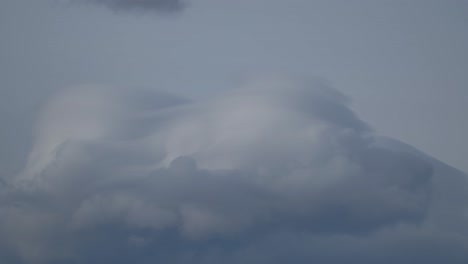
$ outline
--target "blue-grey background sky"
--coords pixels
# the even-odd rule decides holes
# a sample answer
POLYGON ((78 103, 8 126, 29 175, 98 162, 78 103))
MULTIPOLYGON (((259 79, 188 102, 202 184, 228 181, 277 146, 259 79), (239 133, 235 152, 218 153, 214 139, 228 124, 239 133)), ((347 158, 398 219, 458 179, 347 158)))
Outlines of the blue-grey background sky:
POLYGON ((197 99, 207 98, 233 87, 247 76, 270 72, 283 72, 325 79, 353 100, 352 108, 381 134, 401 139, 454 166, 468 172, 468 139, 468 121, 466 117, 468 101, 468 0, 375 0, 371 1, 249 0, 192 0, 182 13, 156 15, 150 11, 120 12, 96 6, 73 4, 57 0, 1 0, 0 7, 0 95, 2 127, 0 132, 3 162, 9 163, 26 152, 31 124, 38 106, 55 90, 74 85, 90 83, 145 87, 169 91, 197 99))
POLYGON ((379 263, 388 264, 437 263, 468 264, 468 176, 457 168, 468 171, 467 111, 468 57, 468 1, 414 0, 325 0, 0 0, 0 261, 7 264, 96 263, 272 264, 277 263, 379 263))

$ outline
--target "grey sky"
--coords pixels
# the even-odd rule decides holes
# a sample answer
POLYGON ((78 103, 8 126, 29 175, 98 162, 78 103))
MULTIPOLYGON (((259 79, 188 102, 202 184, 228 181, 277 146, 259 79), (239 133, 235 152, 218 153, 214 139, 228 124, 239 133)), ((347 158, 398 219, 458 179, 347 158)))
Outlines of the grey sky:
POLYGON ((468 32, 468 1, 410 0, 405 1, 216 0, 41 0, 2 0, 0 8, 0 260, 8 264, 95 263, 182 263, 186 264, 243 263, 362 263, 468 263, 468 179, 461 170, 468 171, 468 122, 465 116, 468 100, 468 32))
MULTIPOLYGON (((353 99, 353 109, 381 133, 404 140, 457 167, 467 170, 468 142, 465 137, 468 132, 468 122, 465 115, 468 98, 468 53, 465 49, 468 45, 468 1, 413 0, 403 1, 363 1, 247 0, 235 1, 203 0, 192 3, 183 13, 172 16, 115 12, 86 5, 68 5, 63 1, 4 0, 0 4, 1 58, 0 62, 2 104, 13 105, 14 112, 25 113, 50 91, 77 84, 92 83, 153 87, 201 99, 229 88, 247 76, 274 71, 324 78, 353 99)), ((20 121, 10 121, 12 132, 24 129, 20 121)), ((2 118, 8 119, 7 113, 2 110, 2 118)))

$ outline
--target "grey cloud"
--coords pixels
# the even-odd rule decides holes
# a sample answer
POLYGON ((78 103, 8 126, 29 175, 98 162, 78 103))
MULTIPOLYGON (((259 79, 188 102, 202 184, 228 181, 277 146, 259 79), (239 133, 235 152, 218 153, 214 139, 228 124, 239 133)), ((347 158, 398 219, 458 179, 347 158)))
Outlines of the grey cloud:
POLYGON ((108 7, 115 10, 133 10, 142 11, 147 10, 147 11, 170 12, 177 12, 183 10, 186 4, 184 0, 79 0, 77 1, 92 3, 108 7))
POLYGON ((313 262, 340 263, 351 260, 360 263, 412 263, 416 260, 426 263, 464 263, 468 260, 466 176, 396 142, 380 140, 348 107, 348 99, 333 89, 324 85, 273 77, 251 82, 243 88, 211 101, 197 103, 163 93, 138 93, 132 90, 111 90, 100 87, 80 87, 56 95, 45 107, 37 125, 35 142, 24 171, 0 187, 0 254, 11 263, 130 263, 309 263, 313 262))

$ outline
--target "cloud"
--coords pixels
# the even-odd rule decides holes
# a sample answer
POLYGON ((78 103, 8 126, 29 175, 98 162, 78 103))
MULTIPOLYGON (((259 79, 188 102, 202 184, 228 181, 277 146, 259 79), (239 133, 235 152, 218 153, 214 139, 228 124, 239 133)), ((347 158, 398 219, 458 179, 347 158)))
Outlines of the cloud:
POLYGON ((150 11, 167 12, 171 13, 181 11, 186 5, 185 1, 181 0, 74 0, 80 2, 86 2, 100 5, 108 7, 114 10, 121 11, 129 10, 142 11, 150 11))
POLYGON ((37 126, 35 142, 23 172, 0 186, 0 255, 10 263, 126 263, 130 262, 147 263, 341 263, 352 260, 361 263, 464 263, 468 260, 466 176, 394 141, 381 139, 348 108, 349 100, 337 91, 320 83, 303 82, 281 77, 272 77, 250 82, 243 87, 224 96, 202 102, 193 102, 164 93, 92 86, 75 88, 58 94, 45 106, 37 126))

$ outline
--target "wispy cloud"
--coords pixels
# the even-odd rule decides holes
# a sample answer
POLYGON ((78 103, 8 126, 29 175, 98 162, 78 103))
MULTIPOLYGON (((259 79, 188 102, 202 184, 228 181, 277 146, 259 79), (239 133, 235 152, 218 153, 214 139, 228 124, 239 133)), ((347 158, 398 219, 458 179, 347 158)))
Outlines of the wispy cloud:
POLYGON ((171 13, 176 12, 183 10, 186 4, 185 0, 72 0, 76 2, 91 3, 108 7, 115 10, 123 11, 127 10, 130 11, 150 11, 167 12, 171 13))

